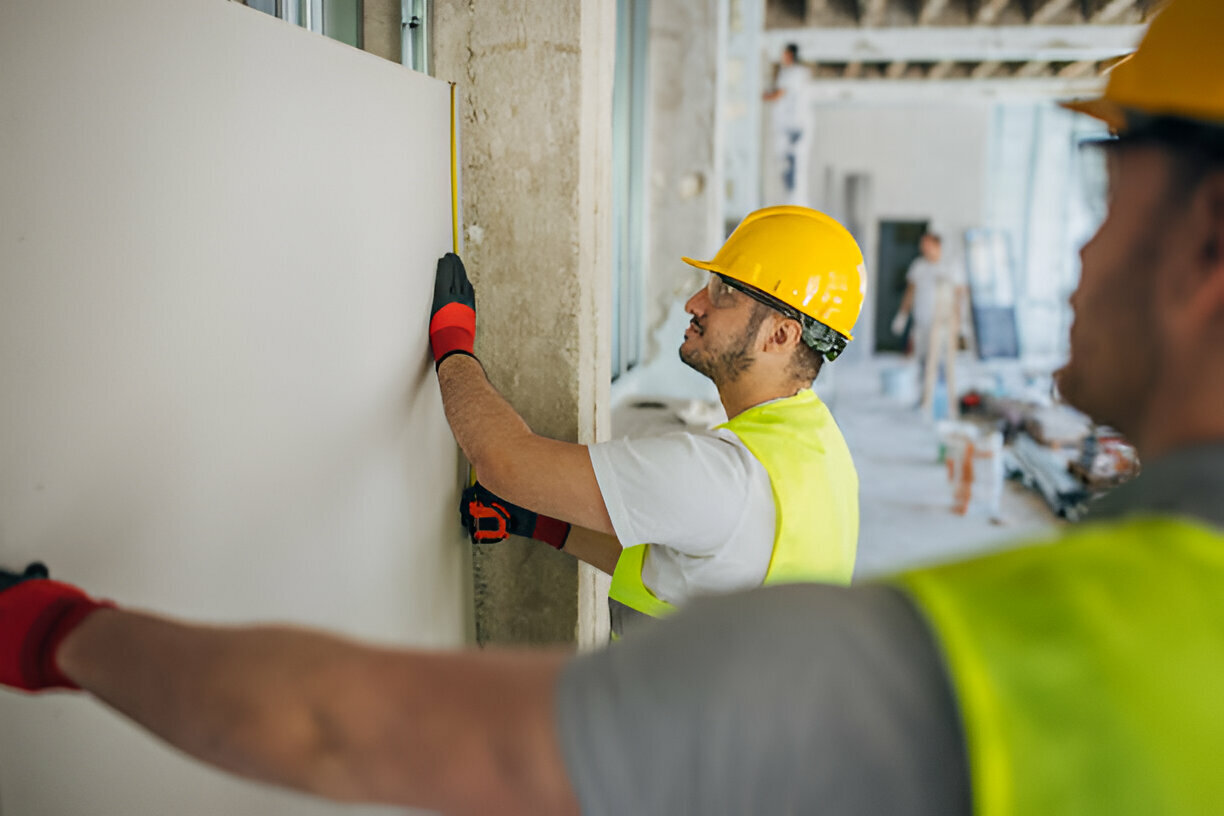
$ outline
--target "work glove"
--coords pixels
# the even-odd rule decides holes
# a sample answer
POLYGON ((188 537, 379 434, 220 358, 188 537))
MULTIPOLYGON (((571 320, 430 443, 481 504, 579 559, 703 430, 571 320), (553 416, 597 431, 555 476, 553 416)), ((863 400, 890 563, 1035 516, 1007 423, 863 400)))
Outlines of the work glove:
POLYGON ((571 528, 570 524, 551 517, 533 512, 505 501, 477 483, 463 491, 460 508, 461 519, 473 542, 477 544, 501 542, 511 535, 523 536, 541 541, 558 550, 563 548, 571 528))
POLYGON ((899 311, 895 316, 891 324, 891 330, 894 335, 899 336, 903 335, 908 321, 909 315, 899 311))
POLYGON ((102 608, 113 607, 113 603, 93 599, 74 586, 49 579, 46 567, 38 562, 30 565, 20 574, 0 569, 0 685, 32 692, 53 689, 79 689, 77 685, 59 670, 55 655, 64 638, 92 613, 102 608))
POLYGON ((475 295, 461 259, 453 253, 447 253, 438 261, 429 332, 430 342, 436 369, 446 357, 455 354, 463 354, 474 357, 474 343, 476 326, 475 295))

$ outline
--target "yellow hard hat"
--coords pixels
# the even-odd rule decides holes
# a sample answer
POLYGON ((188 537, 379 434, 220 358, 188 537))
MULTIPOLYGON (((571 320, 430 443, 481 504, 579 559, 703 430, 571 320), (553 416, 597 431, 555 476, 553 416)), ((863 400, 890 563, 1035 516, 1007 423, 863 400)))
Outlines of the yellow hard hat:
POLYGON ((853 327, 861 311, 865 296, 866 277, 863 256, 853 236, 834 219, 813 209, 797 206, 776 206, 755 211, 743 219, 711 261, 700 261, 685 257, 684 262, 698 268, 714 272, 730 282, 752 287, 750 293, 785 312, 792 310, 810 320, 804 322, 804 340, 827 355, 826 343, 819 342, 822 326, 842 336, 837 354, 852 337, 853 327))
POLYGON ((1113 68, 1104 95, 1098 99, 1062 103, 1064 107, 1091 115, 1106 122, 1114 132, 1121 134, 1136 127, 1130 120, 1136 113, 1141 117, 1169 117, 1201 121, 1224 128, 1224 0, 1173 0, 1154 20, 1135 54, 1113 68))

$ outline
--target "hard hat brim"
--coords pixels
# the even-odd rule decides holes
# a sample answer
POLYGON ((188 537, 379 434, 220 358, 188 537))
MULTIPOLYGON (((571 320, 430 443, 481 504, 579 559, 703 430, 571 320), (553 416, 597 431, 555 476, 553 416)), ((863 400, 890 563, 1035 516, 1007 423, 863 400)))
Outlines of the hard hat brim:
POLYGON ((680 260, 689 265, 704 270, 714 272, 721 271, 710 261, 702 261, 683 256, 680 260))
POLYGON ((1112 131, 1119 132, 1125 130, 1126 124, 1125 110, 1115 102, 1104 98, 1067 101, 1058 103, 1063 108, 1091 116, 1106 123, 1112 131))

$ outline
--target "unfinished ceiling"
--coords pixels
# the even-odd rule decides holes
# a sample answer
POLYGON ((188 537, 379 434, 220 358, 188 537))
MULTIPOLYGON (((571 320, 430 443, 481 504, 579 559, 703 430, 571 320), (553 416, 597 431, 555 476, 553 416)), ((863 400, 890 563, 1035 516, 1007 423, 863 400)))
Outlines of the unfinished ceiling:
POLYGON ((811 67, 817 79, 957 80, 1041 79, 1046 78, 1078 79, 1098 76, 1132 48, 1141 24, 1155 12, 1163 0, 766 0, 766 36, 775 55, 787 41, 799 44, 801 61, 811 67))

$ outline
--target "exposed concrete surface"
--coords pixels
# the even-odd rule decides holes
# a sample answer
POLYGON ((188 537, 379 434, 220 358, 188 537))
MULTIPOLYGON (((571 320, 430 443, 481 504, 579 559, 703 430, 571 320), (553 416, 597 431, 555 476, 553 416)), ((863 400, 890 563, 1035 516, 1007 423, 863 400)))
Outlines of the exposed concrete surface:
POLYGON ((397 63, 401 61, 401 0, 363 0, 362 5, 363 24, 362 41, 364 50, 397 63))
MULTIPOLYGON (((434 74, 458 84, 461 147, 463 256, 478 293, 478 352, 493 382, 537 432, 558 439, 592 442, 604 431, 609 369, 607 329, 610 270, 610 169, 611 98, 615 24, 613 0, 523 2, 442 0, 434 5, 434 74)), ((535 542, 516 540, 474 553, 477 640, 482 643, 574 642, 578 626, 580 583, 577 561, 535 542)), ((584 632, 594 633, 600 626, 588 618, 603 606, 590 573, 583 570, 584 632)))

